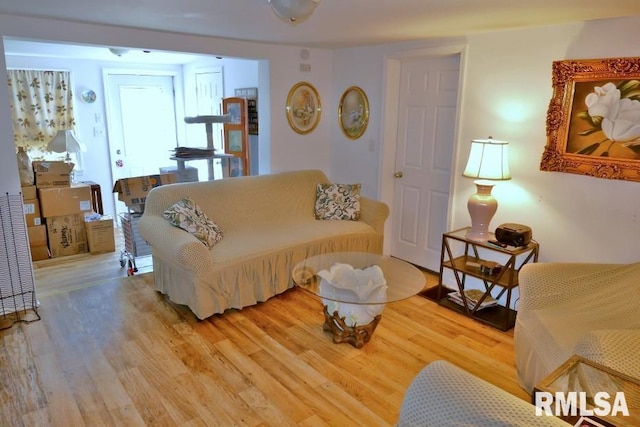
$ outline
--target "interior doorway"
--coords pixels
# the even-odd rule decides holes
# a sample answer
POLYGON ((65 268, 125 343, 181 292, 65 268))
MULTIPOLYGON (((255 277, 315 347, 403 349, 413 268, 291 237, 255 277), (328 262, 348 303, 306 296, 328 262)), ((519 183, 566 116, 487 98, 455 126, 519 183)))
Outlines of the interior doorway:
MULTIPOLYGON (((176 166, 170 159, 172 150, 178 145, 176 107, 176 100, 174 95, 175 75, 150 75, 106 72, 105 77, 107 122, 109 136, 108 140, 111 163, 112 183, 121 178, 144 175, 158 174, 161 167, 176 166)), ((126 206, 115 198, 116 212, 126 212, 126 206)))
POLYGON ((447 231, 449 214, 451 177, 456 136, 458 88, 460 72, 460 53, 431 56, 412 56, 395 60, 391 66, 390 79, 394 79, 395 85, 387 82, 395 93, 389 98, 394 100, 393 110, 387 105, 387 111, 394 116, 392 120, 395 141, 393 154, 389 151, 393 161, 382 168, 382 182, 387 181, 388 200, 391 208, 389 250, 391 255, 433 271, 439 270, 442 233, 447 231))

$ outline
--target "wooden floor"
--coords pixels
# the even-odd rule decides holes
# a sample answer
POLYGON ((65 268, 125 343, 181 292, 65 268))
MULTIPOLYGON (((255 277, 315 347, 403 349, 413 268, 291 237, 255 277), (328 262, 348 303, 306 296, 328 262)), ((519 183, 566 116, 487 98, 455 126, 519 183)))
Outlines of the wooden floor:
MULTIPOLYGON (((61 257, 33 262, 34 276, 38 298, 54 293, 65 292, 76 289, 92 286, 110 278, 127 277, 128 254, 123 252, 124 246, 121 228, 115 227, 114 237, 116 244, 116 252, 92 255, 88 253, 61 257), (122 259, 125 263, 124 267, 120 266, 122 259)), ((152 263, 151 256, 133 257, 139 274, 152 271, 152 263)))
POLYGON ((186 308, 169 303, 152 288, 153 272, 126 277, 117 263, 117 254, 111 254, 116 264, 100 259, 101 268, 88 262, 81 267, 58 265, 37 267, 41 320, 29 324, 19 323, 0 333, 0 424, 15 426, 131 426, 142 425, 167 426, 387 426, 396 423, 403 395, 412 378, 431 360, 446 359, 521 398, 529 398, 516 382, 512 334, 484 326, 419 296, 388 305, 371 341, 359 350, 347 344, 335 345, 322 329, 321 302, 297 287, 256 306, 230 311, 199 322, 186 308), (57 274, 46 275, 47 269, 57 270, 57 274), (45 282, 52 276, 58 285, 45 282))

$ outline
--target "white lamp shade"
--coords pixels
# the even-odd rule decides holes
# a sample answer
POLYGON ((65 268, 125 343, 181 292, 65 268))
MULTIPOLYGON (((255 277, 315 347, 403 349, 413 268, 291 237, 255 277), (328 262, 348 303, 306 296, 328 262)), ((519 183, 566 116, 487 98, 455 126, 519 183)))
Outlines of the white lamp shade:
POLYGON ((47 147, 47 151, 51 151, 60 153, 65 152, 76 153, 81 151, 85 151, 83 144, 76 138, 71 130, 59 130, 53 139, 48 143, 47 147))
POLYGON ((284 20, 293 23, 298 23, 304 21, 312 14, 320 0, 268 0, 269 3, 274 13, 284 20))
POLYGON ((463 174, 464 176, 478 179, 497 180, 507 180, 511 179, 508 162, 508 142, 504 141, 500 141, 491 138, 484 140, 472 140, 470 152, 467 164, 463 174))

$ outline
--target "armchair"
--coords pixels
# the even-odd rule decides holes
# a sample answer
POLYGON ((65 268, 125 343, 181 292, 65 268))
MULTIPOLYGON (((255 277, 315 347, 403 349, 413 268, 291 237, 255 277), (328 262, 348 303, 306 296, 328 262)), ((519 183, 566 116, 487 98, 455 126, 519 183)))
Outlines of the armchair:
POLYGON ((640 285, 640 262, 628 264, 551 263, 527 264, 521 270, 519 276, 519 288, 520 296, 514 334, 516 365, 520 384, 529 392, 543 379, 572 355, 577 354, 635 378, 640 378, 640 285))

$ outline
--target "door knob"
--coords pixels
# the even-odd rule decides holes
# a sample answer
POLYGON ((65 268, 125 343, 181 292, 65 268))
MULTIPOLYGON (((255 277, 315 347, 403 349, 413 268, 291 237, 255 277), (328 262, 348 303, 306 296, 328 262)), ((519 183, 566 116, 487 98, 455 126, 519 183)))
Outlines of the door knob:
POLYGON ((394 173, 394 177, 397 178, 402 178, 403 176, 403 172, 401 171, 397 171, 399 172, 394 173))

